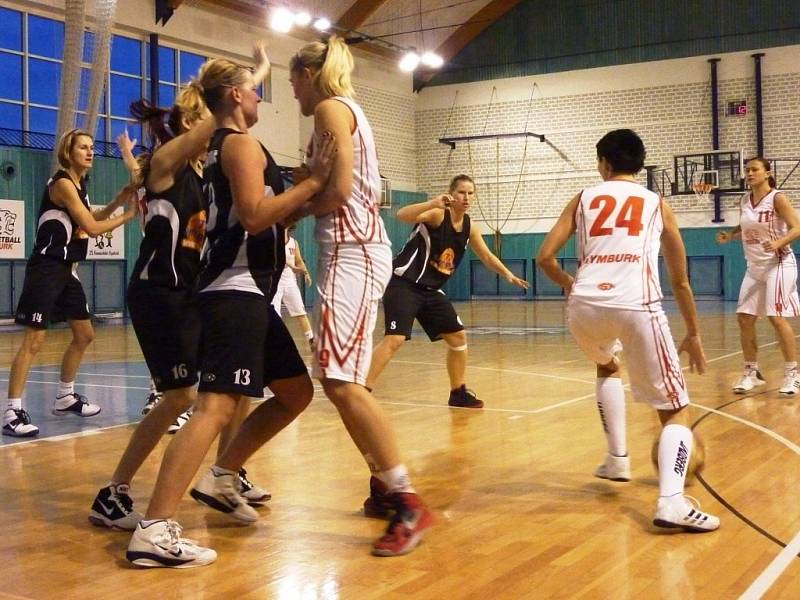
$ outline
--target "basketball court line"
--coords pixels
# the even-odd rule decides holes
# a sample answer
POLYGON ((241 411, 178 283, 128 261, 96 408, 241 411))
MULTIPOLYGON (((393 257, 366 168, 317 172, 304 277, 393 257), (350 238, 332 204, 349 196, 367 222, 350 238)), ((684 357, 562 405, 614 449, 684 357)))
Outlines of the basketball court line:
MULTIPOLYGON (((797 556, 800 551, 800 532, 798 532, 790 543, 786 545, 745 591, 739 600, 754 600, 762 597, 774 584, 797 556)), ((767 435, 800 456, 800 447, 777 433, 746 419, 695 403, 693 404, 702 410, 730 419, 767 435)), ((485 412, 525 414, 538 414, 566 406, 594 397, 594 392, 532 410, 516 409, 484 408, 485 412)), ((57 442, 90 435, 96 435, 108 430, 130 426, 132 422, 102 428, 47 438, 35 439, 0 446, 0 450, 7 447, 17 447, 40 441, 57 442)), ((542 377, 589 384, 594 382, 586 379, 570 378, 532 372, 476 366, 470 366, 471 369, 542 377)), ((388 405, 405 406, 424 408, 453 408, 445 405, 396 402, 383 402, 388 405)), ((97 384, 80 384, 90 387, 149 390, 149 388, 129 386, 112 386, 97 384)), ((708 359, 708 364, 743 354, 741 350, 708 359)), ((434 363, 418 361, 404 361, 398 360, 397 363, 444 367, 443 363, 434 363)), ((777 340, 757 346, 761 349, 776 345, 777 340)), ((57 385, 57 382, 52 382, 29 380, 30 382, 57 385)), ((106 376, 102 374, 84 374, 88 376, 106 376)), ((44 374, 58 371, 39 370, 44 374)), ((131 376, 140 378, 145 376, 131 376)), ((624 388, 629 389, 627 383, 624 388)))

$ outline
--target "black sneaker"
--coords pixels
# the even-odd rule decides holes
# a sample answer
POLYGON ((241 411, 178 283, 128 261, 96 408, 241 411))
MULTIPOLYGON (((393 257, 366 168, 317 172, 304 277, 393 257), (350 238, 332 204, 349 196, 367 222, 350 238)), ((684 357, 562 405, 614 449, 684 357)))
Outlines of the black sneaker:
POLYGON ((86 397, 77 393, 72 393, 61 397, 57 397, 52 411, 54 415, 76 415, 82 417, 90 417, 96 415, 101 412, 101 407, 95 404, 89 403, 86 397), (71 403, 65 406, 58 406, 64 401, 71 401, 71 403))
POLYGON ((102 488, 98 493, 94 501, 88 518, 91 523, 98 526, 131 531, 136 529, 138 523, 144 516, 133 509, 133 501, 129 494, 129 486, 125 484, 117 484, 102 488))
POLYGON ((455 390, 451 390, 449 398, 448 405, 452 407, 471 408, 478 409, 484 406, 483 400, 478 399, 474 392, 467 389, 465 385, 463 385, 455 390))
POLYGON ((33 437, 39 434, 39 428, 31 424, 31 419, 27 412, 23 409, 6 409, 4 417, 4 422, 1 434, 16 437, 33 437))
POLYGON ((151 392, 148 396, 145 404, 141 412, 142 415, 147 415, 162 399, 162 394, 159 392, 151 392))

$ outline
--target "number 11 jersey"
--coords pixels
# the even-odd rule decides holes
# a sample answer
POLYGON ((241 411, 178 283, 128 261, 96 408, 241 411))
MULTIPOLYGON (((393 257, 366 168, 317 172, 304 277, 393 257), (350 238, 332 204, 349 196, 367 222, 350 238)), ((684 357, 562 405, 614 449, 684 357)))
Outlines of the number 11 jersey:
POLYGON ((612 179, 582 191, 575 215, 579 265, 570 297, 592 305, 631 310, 650 310, 659 306, 662 296, 658 270, 658 258, 663 221, 660 196, 632 181, 612 179))

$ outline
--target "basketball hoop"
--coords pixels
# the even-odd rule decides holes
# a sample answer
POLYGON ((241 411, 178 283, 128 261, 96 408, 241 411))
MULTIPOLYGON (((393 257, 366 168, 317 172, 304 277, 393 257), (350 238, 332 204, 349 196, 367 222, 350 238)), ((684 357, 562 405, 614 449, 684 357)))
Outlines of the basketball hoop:
POLYGON ((718 171, 714 170, 699 170, 692 174, 691 189, 699 200, 704 202, 708 200, 713 190, 718 188, 718 171))
POLYGON ((698 199, 702 201, 707 201, 709 198, 712 191, 718 187, 710 183, 700 182, 692 185, 692 189, 698 199))

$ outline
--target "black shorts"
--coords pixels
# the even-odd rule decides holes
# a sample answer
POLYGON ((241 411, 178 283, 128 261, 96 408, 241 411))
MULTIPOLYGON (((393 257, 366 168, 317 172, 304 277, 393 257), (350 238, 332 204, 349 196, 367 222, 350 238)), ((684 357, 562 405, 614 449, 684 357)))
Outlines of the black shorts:
POLYGON ((198 361, 200 337, 200 318, 190 290, 178 290, 133 282, 128 289, 128 307, 134 329, 155 386, 160 392, 192 386, 198 381, 198 361))
POLYGON ((23 288, 15 315, 15 323, 38 329, 47 329, 49 324, 70 320, 86 320, 91 317, 82 285, 73 269, 73 263, 62 262, 47 256, 34 255, 28 262, 26 267, 23 288))
POLYGON ((383 303, 385 319, 385 335, 404 335, 406 340, 411 339, 411 335, 414 319, 420 323, 431 341, 437 341, 445 334, 461 331, 465 328, 449 300, 442 290, 425 288, 397 276, 392 276, 384 294, 383 303))
POLYGON ((265 297, 248 293, 226 292, 206 292, 197 295, 202 323, 202 336, 199 391, 259 397, 263 397, 263 388, 272 381, 307 374, 307 369, 287 328, 265 297))

